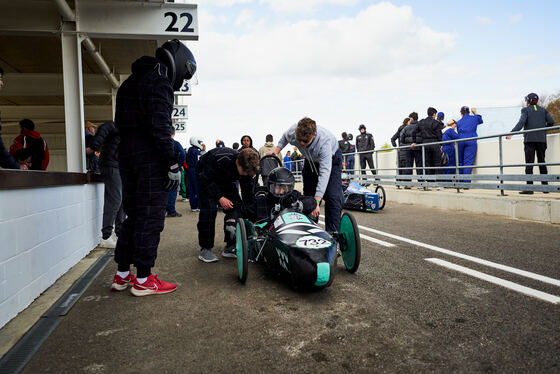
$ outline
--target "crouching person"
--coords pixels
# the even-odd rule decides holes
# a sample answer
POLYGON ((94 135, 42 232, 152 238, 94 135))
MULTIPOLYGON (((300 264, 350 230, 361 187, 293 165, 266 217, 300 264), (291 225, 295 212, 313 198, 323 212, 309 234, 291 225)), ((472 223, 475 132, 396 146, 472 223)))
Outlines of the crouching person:
POLYGON ((292 173, 289 169, 283 167, 279 167, 272 170, 268 176, 266 190, 263 194, 257 193, 256 196, 245 203, 243 215, 250 220, 254 222, 264 220, 271 219, 273 212, 288 208, 294 208, 298 211, 306 215, 311 214, 316 207, 316 200, 311 196, 304 196, 298 191, 294 189, 295 179, 292 173))
POLYGON ((196 167, 196 175, 199 188, 199 201, 200 207, 199 220, 197 225, 199 242, 201 249, 198 259, 204 262, 214 262, 218 260, 212 251, 214 245, 215 229, 215 222, 217 214, 217 205, 219 204, 225 213, 224 222, 224 241, 226 245, 222 253, 223 257, 236 258, 235 249, 235 235, 236 219, 241 216, 242 201, 235 182, 239 181, 244 200, 248 200, 253 193, 252 180, 259 170, 259 154, 249 148, 239 151, 224 147, 211 149, 200 158, 196 167))

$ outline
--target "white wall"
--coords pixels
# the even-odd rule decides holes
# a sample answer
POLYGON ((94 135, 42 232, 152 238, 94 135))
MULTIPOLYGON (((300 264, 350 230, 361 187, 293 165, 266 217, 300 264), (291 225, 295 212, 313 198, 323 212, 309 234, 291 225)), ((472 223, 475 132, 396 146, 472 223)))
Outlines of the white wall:
POLYGON ((92 250, 100 242, 103 200, 103 184, 88 184, 82 185, 28 189, 0 190, 0 328, 26 307, 61 276, 92 250))

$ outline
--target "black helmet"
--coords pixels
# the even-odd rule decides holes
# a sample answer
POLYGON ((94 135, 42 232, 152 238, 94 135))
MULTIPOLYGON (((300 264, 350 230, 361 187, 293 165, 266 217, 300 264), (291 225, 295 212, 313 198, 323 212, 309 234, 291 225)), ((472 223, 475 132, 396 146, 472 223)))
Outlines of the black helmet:
POLYGON ((361 131, 361 129, 364 129, 365 131, 366 127, 364 124, 360 124, 359 127, 359 131, 361 131))
POLYGON ((289 169, 282 167, 277 167, 271 171, 268 177, 268 190, 272 195, 276 197, 281 198, 285 197, 291 194, 294 188, 295 179, 292 173, 289 169))
POLYGON ((168 69, 168 76, 174 91, 178 91, 183 84, 183 80, 190 80, 195 73, 197 67, 195 59, 192 53, 183 43, 176 39, 166 42, 156 50, 156 58, 164 63, 168 69))
POLYGON ((525 97, 525 101, 526 101, 531 105, 535 105, 537 104, 539 99, 538 95, 534 93, 530 93, 525 97))

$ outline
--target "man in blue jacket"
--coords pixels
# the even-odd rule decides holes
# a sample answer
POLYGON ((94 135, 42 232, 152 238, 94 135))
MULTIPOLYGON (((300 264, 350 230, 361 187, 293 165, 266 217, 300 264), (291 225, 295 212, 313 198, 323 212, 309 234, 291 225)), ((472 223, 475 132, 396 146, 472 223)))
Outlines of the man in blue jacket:
POLYGON ((131 293, 136 296, 142 296, 169 293, 178 287, 174 284, 162 281, 152 274, 151 270, 154 266, 161 232, 164 228, 165 210, 169 191, 176 189, 180 181, 180 170, 174 150, 171 135, 171 117, 174 100, 174 91, 180 90, 184 80, 192 78, 196 70, 196 63, 194 57, 188 48, 177 39, 165 43, 157 49, 155 57, 143 56, 132 64, 132 73, 122 84, 117 93, 116 103, 115 122, 120 134, 120 142, 118 150, 119 164, 123 188, 123 206, 127 217, 125 221, 115 249, 115 260, 118 265, 118 271, 113 280, 112 289, 120 292, 132 284, 131 293), (130 274, 131 263, 137 268, 137 278, 130 274))
MULTIPOLYGON (((548 111, 544 108, 538 105, 538 95, 534 93, 530 93, 525 97, 526 107, 522 108, 521 112, 521 116, 517 124, 511 131, 516 131, 543 128, 554 125, 554 120, 548 111)), ((538 163, 545 163, 545 154, 547 146, 546 131, 539 131, 524 134, 524 146, 525 160, 526 164, 531 164, 534 162, 536 152, 538 163)), ((533 175, 533 165, 527 165, 524 172, 528 175, 533 175)), ((547 169, 546 165, 539 165, 540 174, 547 174, 547 169)), ((520 194, 533 194, 533 191, 520 191, 520 194)), ((542 184, 546 185, 549 183, 543 180, 542 184)), ((533 184, 533 181, 527 181, 527 184, 533 184)), ((505 138, 510 139, 511 135, 505 138)))
MULTIPOLYGON (((468 106, 463 106, 460 111, 462 118, 457 121, 457 128, 459 139, 478 137, 477 128, 483 121, 481 115, 476 113, 476 108, 472 108, 473 115, 470 115, 470 110, 468 106)), ((463 141, 458 143, 458 150, 459 166, 470 166, 474 164, 477 152, 477 140, 471 140, 469 141, 463 141)), ((460 168, 459 174, 466 174, 464 175, 472 174, 472 168, 460 168)), ((461 182, 465 182, 470 183, 470 180, 465 180, 461 182)))

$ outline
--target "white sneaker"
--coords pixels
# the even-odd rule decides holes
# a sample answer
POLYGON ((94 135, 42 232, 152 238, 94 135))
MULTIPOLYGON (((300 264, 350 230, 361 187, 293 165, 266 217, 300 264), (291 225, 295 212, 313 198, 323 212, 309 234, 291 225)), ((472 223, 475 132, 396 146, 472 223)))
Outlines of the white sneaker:
POLYGON ((107 248, 114 249, 116 246, 116 241, 112 236, 107 239, 103 239, 99 244, 99 247, 103 248, 107 248))

